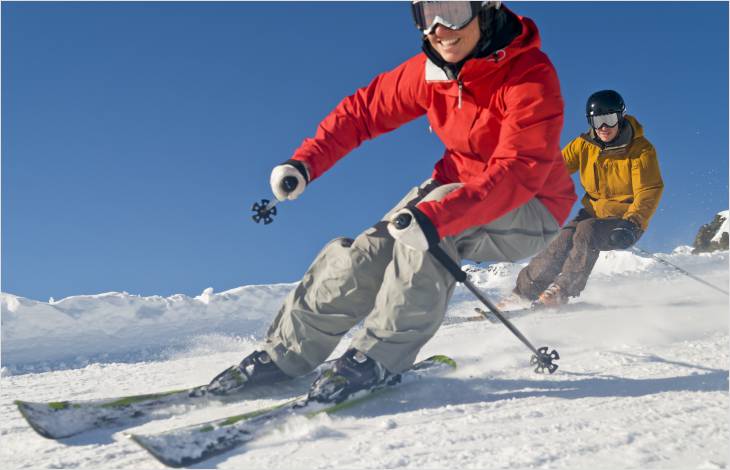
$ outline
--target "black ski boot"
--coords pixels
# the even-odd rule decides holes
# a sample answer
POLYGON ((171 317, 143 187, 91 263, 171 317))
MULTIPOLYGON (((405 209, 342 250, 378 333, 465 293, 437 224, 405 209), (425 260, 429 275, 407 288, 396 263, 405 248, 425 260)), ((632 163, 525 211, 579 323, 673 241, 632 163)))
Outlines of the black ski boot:
POLYGON ((266 352, 260 351, 255 351, 246 357, 236 366, 232 366, 221 373, 212 380, 206 389, 207 392, 216 395, 223 395, 239 391, 250 386, 264 385, 268 385, 289 379, 289 377, 274 363, 266 352))
POLYGON ((400 374, 395 375, 386 370, 384 366, 354 348, 349 350, 336 361, 332 368, 326 370, 312 383, 307 399, 323 403, 339 403, 356 393, 363 390, 369 390, 386 385, 392 385, 400 382, 400 374))

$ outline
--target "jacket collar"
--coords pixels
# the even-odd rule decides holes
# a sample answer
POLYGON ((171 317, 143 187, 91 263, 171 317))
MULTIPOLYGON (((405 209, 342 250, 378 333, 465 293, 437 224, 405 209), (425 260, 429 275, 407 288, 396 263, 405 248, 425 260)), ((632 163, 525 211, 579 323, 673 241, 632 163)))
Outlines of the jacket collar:
POLYGON ((481 40, 477 48, 479 52, 468 57, 456 65, 444 61, 441 57, 430 45, 428 40, 424 38, 423 51, 427 57, 426 66, 426 81, 452 81, 458 78, 465 83, 477 79, 501 66, 505 63, 528 49, 539 48, 541 43, 538 30, 533 21, 528 18, 515 15, 503 6, 505 18, 501 23, 501 28, 484 44, 481 40))
POLYGON ((594 129, 590 129, 585 133, 581 135, 583 139, 592 144, 597 146, 602 150, 609 151, 622 149, 628 146, 637 138, 643 136, 643 128, 636 118, 627 114, 624 119, 624 123, 619 134, 616 139, 608 143, 605 143, 599 139, 597 137, 594 129))

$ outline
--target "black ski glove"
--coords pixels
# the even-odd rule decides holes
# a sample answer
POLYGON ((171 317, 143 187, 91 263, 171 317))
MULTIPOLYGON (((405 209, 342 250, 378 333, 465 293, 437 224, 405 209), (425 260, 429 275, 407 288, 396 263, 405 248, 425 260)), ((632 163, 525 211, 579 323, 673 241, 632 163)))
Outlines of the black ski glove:
POLYGON ((622 219, 616 228, 612 229, 609 235, 610 245, 616 249, 627 249, 636 243, 636 242, 643 232, 639 226, 629 220, 622 219))

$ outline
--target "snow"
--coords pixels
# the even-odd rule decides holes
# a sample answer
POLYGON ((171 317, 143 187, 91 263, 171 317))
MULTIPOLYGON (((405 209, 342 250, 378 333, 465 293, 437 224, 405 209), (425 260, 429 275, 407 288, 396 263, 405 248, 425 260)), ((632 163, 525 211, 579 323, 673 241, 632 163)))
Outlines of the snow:
MULTIPOLYGON (((197 466, 201 468, 496 468, 716 469, 729 468, 728 381, 728 298, 659 262, 627 252, 602 253, 584 294, 566 312, 545 311, 517 318, 513 322, 537 347, 545 345, 560 351, 560 369, 552 376, 535 375, 528 364, 530 353, 504 326, 487 322, 445 323, 419 355, 450 354, 460 367, 449 375, 409 384, 335 416, 295 419, 261 439, 197 466)), ((255 348, 293 284, 242 287, 217 294, 209 287, 198 296, 144 297, 123 293, 76 296, 46 303, 2 293, 2 377, 0 381, 0 460, 5 468, 163 468, 117 429, 100 430, 56 442, 39 437, 27 425, 11 402, 16 399, 35 401, 96 398, 173 389, 201 384, 255 348)), ((247 411, 282 401, 284 393, 273 397, 198 409, 131 428, 135 433, 150 433, 247 411)), ((728 251, 693 255, 689 246, 659 256, 726 290, 728 285, 728 251)), ((486 267, 467 266, 473 281, 494 300, 509 293, 521 264, 500 263, 486 267)), ((458 286, 449 308, 448 317, 470 316, 479 304, 463 286, 458 286)), ((342 354, 347 345, 347 337, 332 355, 342 354)))
POLYGON ((260 337, 286 294, 294 285, 289 284, 246 286, 216 294, 209 287, 199 296, 192 298, 180 294, 165 298, 158 296, 145 297, 115 292, 96 295, 75 296, 47 303, 23 298, 8 294, 1 294, 3 317, 2 340, 3 344, 2 361, 4 366, 13 371, 44 370, 61 367, 78 366, 99 361, 134 361, 160 357, 171 352, 198 347, 207 342, 215 344, 217 335, 233 332, 260 337))

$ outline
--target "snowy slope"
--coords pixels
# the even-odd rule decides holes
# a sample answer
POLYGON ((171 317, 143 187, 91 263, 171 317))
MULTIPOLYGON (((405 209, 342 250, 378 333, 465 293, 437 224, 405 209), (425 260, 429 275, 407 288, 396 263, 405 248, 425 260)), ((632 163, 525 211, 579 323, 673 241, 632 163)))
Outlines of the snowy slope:
MULTIPOLYGON (((502 325, 485 322, 446 323, 420 354, 447 353, 461 365, 449 376, 403 387, 375 401, 335 416, 293 422, 251 445, 216 458, 199 467, 274 469, 305 468, 674 468, 727 468, 730 437, 728 383, 728 298, 657 262, 625 252, 603 253, 584 294, 565 313, 541 312, 515 319, 515 323, 534 344, 560 350, 560 370, 553 376, 536 376, 527 364, 531 353, 502 325)), ((120 429, 104 430, 57 442, 42 438, 29 429, 11 402, 15 399, 42 401, 63 398, 85 399, 199 385, 253 349, 293 284, 265 286, 248 286, 217 294, 208 289, 198 297, 142 297, 119 293, 72 297, 47 304, 2 293, 2 375, 0 394, 0 460, 5 468, 162 468, 159 464, 122 435, 120 429)), ((152 432, 254 409, 284 399, 284 395, 207 408, 138 426, 134 432, 152 432)), ((694 255, 683 246, 664 258, 727 290, 728 252, 694 255)), ((472 279, 494 299, 509 291, 520 266, 502 263, 483 268, 469 267, 472 279)), ((459 285, 449 308, 449 318, 472 315, 478 303, 459 285)), ((341 353, 348 344, 344 340, 334 355, 341 353)))

